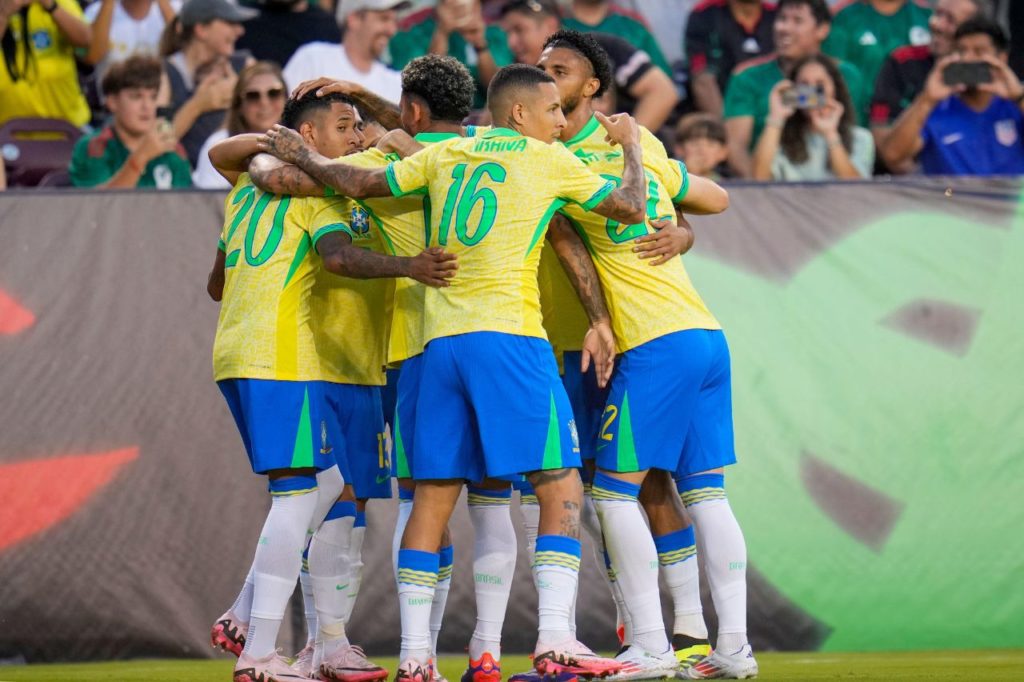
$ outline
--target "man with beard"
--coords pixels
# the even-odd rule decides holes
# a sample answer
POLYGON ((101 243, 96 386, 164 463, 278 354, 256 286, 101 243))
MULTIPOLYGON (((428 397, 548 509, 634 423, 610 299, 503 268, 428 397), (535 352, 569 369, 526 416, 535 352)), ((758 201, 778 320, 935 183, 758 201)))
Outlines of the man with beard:
POLYGON ((337 23, 342 29, 342 41, 340 45, 320 42, 304 45, 289 60, 283 71, 286 83, 291 89, 303 82, 322 77, 355 82, 372 90, 393 104, 397 104, 401 94, 401 75, 380 61, 389 41, 398 31, 397 12, 409 6, 409 2, 392 0, 342 0, 337 4, 336 15, 337 23))
POLYGON ((270 60, 279 65, 287 64, 295 52, 302 46, 312 42, 341 43, 341 33, 337 24, 326 10, 305 0, 263 0, 259 5, 260 11, 259 15, 244 22, 245 33, 237 43, 237 48, 249 50, 257 60, 270 60))

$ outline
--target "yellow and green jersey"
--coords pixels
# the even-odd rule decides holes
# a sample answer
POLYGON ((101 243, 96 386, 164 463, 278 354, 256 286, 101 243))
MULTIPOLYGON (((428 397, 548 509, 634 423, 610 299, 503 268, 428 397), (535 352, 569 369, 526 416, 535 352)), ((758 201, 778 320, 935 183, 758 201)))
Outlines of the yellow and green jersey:
POLYGON ((541 255, 538 277, 543 325, 561 367, 563 354, 567 351, 581 351, 584 337, 589 328, 589 319, 556 253, 549 243, 545 242, 541 255))
POLYGON ((459 268, 449 287, 425 290, 424 342, 441 337, 480 331, 488 331, 543 338, 537 274, 543 238, 552 214, 570 203, 589 211, 614 190, 614 182, 600 177, 559 144, 546 144, 506 128, 495 128, 473 138, 462 138, 436 143, 403 160, 390 164, 386 174, 394 196, 416 194, 430 198, 427 244, 442 247, 458 256, 459 268))
MULTIPOLYGON (((322 380, 331 382, 369 386, 386 384, 384 370, 391 316, 390 311, 396 280, 388 278, 360 279, 339 276, 320 267, 311 294, 311 308, 315 344, 319 355, 322 380)), ((371 222, 368 212, 349 198, 335 198, 314 217, 314 224, 331 227, 348 233, 355 247, 368 249, 378 253, 386 253, 382 233, 371 222)))
MULTIPOLYGON (((634 240, 654 230, 649 221, 661 218, 675 219, 674 204, 683 201, 690 182, 684 165, 668 158, 663 146, 648 130, 642 129, 643 164, 648 181, 647 221, 634 225, 624 225, 575 206, 566 206, 562 211, 578 229, 591 253, 603 287, 619 352, 624 352, 663 335, 688 329, 721 329, 695 289, 679 257, 659 266, 653 266, 633 252, 634 240)), ((624 166, 622 149, 605 142, 605 132, 596 119, 592 118, 577 136, 563 144, 593 171, 616 184, 620 184, 624 166)))
POLYGON ((304 381, 321 379, 321 369, 314 337, 311 308, 311 293, 320 264, 314 250, 317 240, 331 231, 343 229, 337 220, 341 199, 306 198, 272 195, 256 188, 247 174, 243 173, 225 201, 225 217, 219 247, 225 254, 225 283, 213 354, 214 376, 216 380, 239 378, 304 381))

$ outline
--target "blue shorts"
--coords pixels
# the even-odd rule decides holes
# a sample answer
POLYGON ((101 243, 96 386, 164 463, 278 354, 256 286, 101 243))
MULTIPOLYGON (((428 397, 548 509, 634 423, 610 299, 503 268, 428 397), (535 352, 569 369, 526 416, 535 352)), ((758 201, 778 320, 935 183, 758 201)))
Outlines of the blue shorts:
POLYGON ((404 360, 396 385, 396 394, 395 413, 393 419, 393 441, 392 476, 401 479, 408 479, 412 477, 411 470, 412 453, 415 429, 416 411, 422 368, 423 355, 419 354, 404 360))
POLYGON ((391 498, 391 467, 385 447, 383 418, 380 387, 326 382, 315 382, 320 385, 327 408, 329 438, 334 447, 335 458, 346 484, 351 484, 358 499, 391 498))
POLYGON ((594 460, 596 452, 596 447, 601 425, 601 417, 607 403, 609 387, 600 388, 597 383, 596 374, 593 363, 585 374, 580 371, 581 351, 565 351, 563 355, 563 370, 562 380, 571 405, 579 438, 582 460, 594 460))
POLYGON ((581 463, 577 434, 568 398, 558 375, 557 363, 550 345, 545 339, 493 332, 476 332, 431 340, 424 352, 414 439, 415 460, 411 463, 414 480, 457 479, 476 481, 532 471, 579 467, 581 463))
POLYGON ((602 423, 597 450, 597 464, 602 470, 624 473, 659 468, 683 476, 735 463, 731 396, 729 352, 724 333, 719 330, 692 329, 665 335, 627 351, 619 357, 602 423))
POLYGON ((386 383, 382 389, 382 394, 381 396, 384 421, 392 426, 392 438, 394 435, 394 421, 397 397, 397 385, 400 374, 400 369, 386 369, 386 383))
POLYGON ((335 461, 327 426, 327 416, 322 391, 316 382, 285 381, 254 379, 226 379, 217 382, 239 429, 253 471, 261 475, 273 470, 310 468, 324 470, 334 466, 335 461))

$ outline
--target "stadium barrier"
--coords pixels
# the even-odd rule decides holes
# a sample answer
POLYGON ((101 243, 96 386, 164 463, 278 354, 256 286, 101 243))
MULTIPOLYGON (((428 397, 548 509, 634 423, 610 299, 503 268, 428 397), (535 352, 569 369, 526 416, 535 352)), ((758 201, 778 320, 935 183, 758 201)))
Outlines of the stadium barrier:
MULTIPOLYGON (((686 259, 691 276, 728 333, 733 357, 737 444, 741 463, 727 474, 727 489, 749 544, 750 632, 757 648, 853 650, 1020 646, 1024 623, 1024 534, 1024 437, 1022 363, 1024 356, 1024 220, 1020 182, 920 179, 891 183, 733 186, 731 210, 721 217, 693 219, 698 243, 686 259)), ((211 377, 211 349, 218 308, 204 293, 223 212, 223 194, 197 192, 19 193, 0 194, 0 629, 0 657, 37 661, 209 655, 208 626, 232 601, 247 569, 268 502, 260 479, 248 473, 239 437, 211 377)), ((370 504, 365 583, 349 633, 372 652, 398 652, 398 614, 389 557, 394 505, 370 504)), ((472 628, 471 529, 463 507, 454 521, 457 563, 440 650, 462 652, 472 628)), ((613 609, 592 554, 586 548, 578 616, 581 639, 613 650, 613 609)), ((505 630, 507 651, 532 648, 536 600, 522 551, 505 630)), ((282 643, 297 643, 302 633, 285 628, 282 643)))

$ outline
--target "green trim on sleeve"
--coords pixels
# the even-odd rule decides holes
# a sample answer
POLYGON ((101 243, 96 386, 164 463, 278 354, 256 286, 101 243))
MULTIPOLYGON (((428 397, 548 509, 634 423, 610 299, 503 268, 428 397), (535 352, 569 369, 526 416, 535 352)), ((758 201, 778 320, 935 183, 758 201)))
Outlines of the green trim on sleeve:
POLYGON ((683 179, 681 187, 679 191, 672 199, 672 204, 678 204, 682 202, 688 192, 690 181, 690 177, 687 169, 684 163, 678 160, 673 160, 679 165, 680 171, 683 179))
POLYGON ((335 189, 331 186, 325 185, 324 188, 324 197, 329 198, 334 197, 339 195, 335 189))
POLYGON ((614 182, 609 181, 585 202, 579 205, 586 211, 590 211, 599 204, 617 188, 614 182))
POLYGON ((218 240, 218 250, 222 252, 226 252, 226 245, 223 239, 222 238, 218 240))
POLYGON ((332 232, 345 232, 350 238, 354 240, 354 235, 349 226, 344 223, 334 223, 324 226, 316 231, 312 238, 312 244, 315 250, 319 253, 317 245, 320 239, 332 232))

